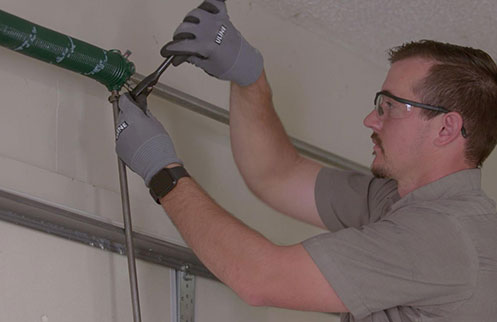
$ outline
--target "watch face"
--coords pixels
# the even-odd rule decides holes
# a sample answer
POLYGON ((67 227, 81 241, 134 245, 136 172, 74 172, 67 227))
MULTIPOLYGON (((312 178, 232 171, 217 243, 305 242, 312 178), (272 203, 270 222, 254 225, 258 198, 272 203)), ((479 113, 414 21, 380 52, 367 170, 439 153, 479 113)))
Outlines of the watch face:
POLYGON ((168 193, 175 187, 178 180, 183 177, 189 177, 188 172, 181 166, 170 168, 164 168, 154 175, 149 184, 150 192, 154 200, 160 205, 160 199, 168 193))
POLYGON ((156 196, 161 197, 165 195, 168 192, 174 187, 175 183, 170 175, 167 171, 166 169, 163 169, 153 177, 150 183, 150 188, 154 193, 156 196))

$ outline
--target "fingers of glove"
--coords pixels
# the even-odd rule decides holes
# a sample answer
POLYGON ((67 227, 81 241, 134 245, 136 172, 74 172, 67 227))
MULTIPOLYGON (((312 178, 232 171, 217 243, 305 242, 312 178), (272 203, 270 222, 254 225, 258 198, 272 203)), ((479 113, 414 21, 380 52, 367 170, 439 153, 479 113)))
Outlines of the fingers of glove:
MULTIPOLYGON (((196 39, 196 37, 193 33, 189 32, 180 32, 182 33, 175 34, 173 37, 173 42, 178 42, 182 40, 187 40, 187 39, 191 40, 196 39)), ((165 45, 167 46, 169 43, 165 45)))
POLYGON ((142 111, 146 111, 148 110, 147 103, 147 98, 146 94, 142 94, 137 96, 135 101, 142 111))
POLYGON ((125 93, 125 94, 120 96, 118 105, 121 112, 125 114, 131 114, 139 112, 139 113, 144 114, 138 105, 138 103, 134 101, 131 97, 129 93, 125 93))
MULTIPOLYGON (((172 55, 179 56, 196 56, 200 58, 204 58, 208 57, 207 48, 203 48, 202 44, 198 41, 194 40, 183 40, 179 41, 174 41, 168 44, 162 48, 161 53, 162 57, 167 57, 172 55)), ((174 58, 173 61, 174 64, 174 58)))
MULTIPOLYGON (((188 17, 194 17, 198 19, 200 23, 187 23, 190 25, 199 27, 199 25, 204 25, 215 22, 221 20, 227 20, 228 18, 225 10, 221 10, 216 8, 217 7, 212 7, 217 11, 213 12, 209 11, 203 9, 199 7, 191 11, 187 16, 188 17)), ((187 25, 186 21, 184 24, 187 25)))
POLYGON ((161 53, 164 57, 168 57, 173 55, 176 57, 174 57, 172 62, 174 66, 177 66, 181 64, 186 61, 190 62, 194 59, 200 59, 204 60, 205 58, 194 52, 173 51, 168 50, 161 53))
POLYGON ((210 22, 208 21, 213 20, 214 16, 206 11, 196 8, 189 12, 180 25, 176 29, 173 35, 175 38, 178 34, 185 33, 191 33, 197 35, 198 30, 201 29, 200 26, 201 23, 210 22))
POLYGON ((177 66, 181 64, 186 61, 187 61, 187 60, 189 56, 176 56, 174 57, 172 62, 174 66, 177 66))
POLYGON ((192 16, 186 16, 183 21, 185 23, 191 23, 196 24, 200 23, 200 19, 198 17, 192 16))
POLYGON ((185 31, 188 31, 188 28, 193 29, 198 26, 202 19, 202 14, 205 14, 206 12, 200 9, 196 8, 192 10, 185 16, 185 17, 182 22, 176 29, 174 33, 174 35, 176 35, 185 31))
MULTIPOLYGON (((162 47, 160 52, 161 56, 166 57, 167 57, 177 54, 168 50, 168 47, 171 45, 177 42, 179 42, 174 40, 167 43, 162 47)), ((178 65, 174 64, 174 58, 173 61, 173 65, 176 66, 178 65)))
POLYGON ((187 15, 184 19, 182 23, 177 27, 173 35, 173 40, 191 39, 195 39, 195 35, 193 32, 198 28, 194 28, 200 23, 200 19, 196 16, 194 15, 195 11, 195 9, 187 15))
POLYGON ((226 5, 224 0, 207 0, 202 3, 201 4, 198 8, 206 11, 212 14, 216 14, 221 13, 225 14, 227 10, 226 9, 226 5))
POLYGON ((121 110, 119 114, 116 129, 116 140, 121 139, 120 141, 128 141, 127 135, 131 132, 133 132, 137 139, 145 139, 149 136, 154 135, 154 133, 165 133, 166 131, 162 125, 151 113, 147 108, 145 114, 129 96, 128 92, 127 94, 121 96, 120 101, 120 108, 121 110))
POLYGON ((199 53, 195 52, 192 48, 192 42, 188 42, 188 39, 194 41, 195 37, 192 33, 181 33, 179 38, 169 42, 162 47, 160 54, 164 57, 168 57, 173 55, 179 57, 173 58, 173 65, 177 66, 185 61, 189 56, 194 55, 201 57, 204 57, 199 53), (180 57, 185 56, 187 57, 180 57))
POLYGON ((201 3, 198 8, 206 11, 212 14, 216 14, 220 11, 215 5, 208 1, 205 1, 201 3))
MULTIPOLYGON (((215 35, 218 31, 218 20, 224 21, 226 17, 219 15, 215 15, 203 9, 196 8, 188 13, 183 22, 177 28, 174 33, 173 41, 166 44, 161 51, 161 55, 165 57, 172 55, 186 55, 195 53, 196 56, 205 58, 208 57, 207 49, 205 43, 208 39, 205 38, 215 37, 215 35)), ((186 59, 176 60, 172 62, 176 66, 183 62, 186 59)), ((213 5, 209 4, 212 8, 218 8, 213 5)), ((220 1, 215 0, 216 3, 220 1)))
MULTIPOLYGON (((208 67, 209 63, 208 59, 201 57, 194 56, 190 56, 189 58, 188 56, 188 61, 192 64, 205 70, 206 67, 208 67)), ((212 76, 214 75, 209 74, 212 76)))

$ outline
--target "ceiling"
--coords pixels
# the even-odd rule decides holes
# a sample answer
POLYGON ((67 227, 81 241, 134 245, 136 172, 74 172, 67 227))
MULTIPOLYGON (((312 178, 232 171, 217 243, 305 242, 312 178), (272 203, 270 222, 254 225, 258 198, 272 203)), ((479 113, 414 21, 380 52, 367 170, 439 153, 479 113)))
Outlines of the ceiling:
POLYGON ((272 12, 299 25, 308 30, 321 36, 324 41, 335 43, 339 42, 344 46, 363 55, 367 60, 387 66, 386 53, 388 49, 408 41, 423 39, 430 39, 483 49, 497 60, 497 39, 496 35, 497 21, 497 0, 340 0, 251 0, 272 12))

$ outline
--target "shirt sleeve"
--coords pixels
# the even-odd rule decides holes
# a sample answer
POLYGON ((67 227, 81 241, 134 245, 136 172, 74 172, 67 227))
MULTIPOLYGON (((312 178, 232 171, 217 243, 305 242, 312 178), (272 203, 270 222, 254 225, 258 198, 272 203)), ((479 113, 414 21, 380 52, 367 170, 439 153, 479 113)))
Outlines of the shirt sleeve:
POLYGON ((325 167, 321 169, 317 177, 315 187, 315 201, 318 212, 323 222, 330 231, 337 231, 344 228, 353 227, 359 227, 366 224, 377 221, 389 206, 395 201, 399 199, 396 188, 397 188, 396 182, 392 180, 380 179, 376 179, 372 176, 367 175, 356 172, 339 170, 325 167))
POLYGON ((325 233, 307 240, 303 244, 324 276, 355 318, 361 319, 375 312, 399 306, 439 305, 463 300, 471 296, 473 288, 476 283, 477 257, 468 236, 462 235, 457 225, 443 214, 427 213, 426 209, 412 209, 408 211, 399 211, 375 223, 356 228, 348 228, 335 233, 325 233))

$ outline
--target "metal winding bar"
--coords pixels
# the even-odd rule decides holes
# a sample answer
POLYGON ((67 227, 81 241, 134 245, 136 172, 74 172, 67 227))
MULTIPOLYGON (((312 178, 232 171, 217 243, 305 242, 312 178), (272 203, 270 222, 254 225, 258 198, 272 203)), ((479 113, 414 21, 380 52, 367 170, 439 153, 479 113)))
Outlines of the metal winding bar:
MULTIPOLYGON (((137 276, 133 235, 130 205, 126 166, 124 162, 117 157, 118 165, 119 177, 123 216, 126 247, 130 285, 134 322, 141 322, 141 314, 139 297, 137 276)), ((118 106, 119 95, 118 91, 113 90, 109 99, 113 107, 114 129, 117 125, 119 114, 119 104, 118 106)))

